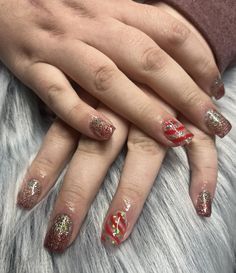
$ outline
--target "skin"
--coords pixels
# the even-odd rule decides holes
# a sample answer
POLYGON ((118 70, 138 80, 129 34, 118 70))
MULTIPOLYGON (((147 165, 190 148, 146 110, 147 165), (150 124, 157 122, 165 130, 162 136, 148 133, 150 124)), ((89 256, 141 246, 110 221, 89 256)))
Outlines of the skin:
POLYGON ((90 129, 91 116, 99 116, 106 120, 106 118, 81 100, 71 84, 71 79, 77 83, 91 95, 139 128, 153 138, 166 146, 174 146, 165 137, 162 130, 163 121, 173 117, 162 108, 156 109, 153 102, 134 82, 145 84, 182 114, 200 129, 207 133, 212 133, 205 124, 205 114, 210 109, 217 109, 214 104, 204 91, 210 93, 212 84, 218 76, 219 72, 214 60, 192 28, 161 7, 156 8, 148 5, 143 5, 127 0, 86 0, 82 1, 72 0, 49 1, 45 0, 0 0, 0 58, 18 78, 36 92, 52 111, 69 125, 83 134, 95 139, 99 139, 90 129))
MULTIPOLYGON (((99 142, 85 136, 80 136, 75 130, 59 119, 55 121, 46 136, 43 144, 38 154, 29 169, 24 180, 23 187, 30 178, 37 178, 42 184, 42 191, 36 203, 43 199, 54 184, 65 164, 70 160, 69 167, 65 176, 64 181, 52 213, 52 218, 61 213, 69 214, 73 222, 74 227, 67 246, 71 244, 77 235, 89 208, 110 166, 127 140, 128 151, 118 188, 108 211, 108 215, 120 209, 129 207, 127 213, 129 225, 122 242, 128 238, 142 209, 144 203, 150 191, 167 151, 167 147, 149 136, 134 125, 107 108, 102 103, 97 106, 97 102, 84 91, 80 89, 79 94, 84 103, 94 108, 112 121, 117 130, 110 140, 106 142, 99 142)), ((217 177, 217 154, 214 139, 187 120, 182 115, 178 115, 180 120, 196 135, 190 145, 186 146, 191 172, 190 196, 196 208, 198 194, 205 188, 214 196, 217 177)), ((161 3, 158 7, 158 12, 162 11, 170 14, 188 27, 199 43, 194 46, 205 49, 205 58, 209 59, 211 64, 215 62, 210 49, 202 37, 184 18, 171 8, 161 3)), ((162 109, 172 116, 176 116, 176 111, 157 97, 155 92, 146 86, 137 85, 141 93, 146 96, 152 103, 155 109, 162 109)), ((202 75, 194 65, 192 75, 195 75, 195 80, 200 87, 207 86, 206 74, 202 75)), ((184 62, 189 62, 189 66, 194 55, 184 62)), ((181 57, 177 60, 181 63, 181 57)))

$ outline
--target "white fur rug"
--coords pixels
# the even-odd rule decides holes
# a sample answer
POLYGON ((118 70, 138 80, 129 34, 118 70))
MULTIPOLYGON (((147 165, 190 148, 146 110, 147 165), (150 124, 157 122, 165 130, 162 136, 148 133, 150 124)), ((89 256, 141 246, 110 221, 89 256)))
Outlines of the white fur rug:
POLYGON ((185 154, 182 149, 176 149, 169 152, 139 220, 129 240, 116 250, 106 250, 100 242, 101 225, 110 201, 117 185, 123 160, 122 155, 117 159, 106 178, 105 182, 91 208, 79 236, 73 246, 62 255, 50 255, 43 247, 43 241, 50 212, 59 187, 61 178, 46 199, 31 212, 24 212, 16 208, 15 202, 19 184, 26 168, 35 154, 49 124, 41 119, 38 108, 37 100, 33 94, 23 86, 0 65, 0 213, 0 273, 132 273, 233 273, 236 268, 235 258, 236 242, 236 108, 236 68, 231 70, 225 75, 227 96, 219 102, 222 112, 231 120, 233 128, 229 136, 217 142, 219 154, 219 173, 217 193, 213 206, 213 213, 211 218, 206 220, 196 216, 195 211, 188 195, 189 179, 188 167, 185 154))

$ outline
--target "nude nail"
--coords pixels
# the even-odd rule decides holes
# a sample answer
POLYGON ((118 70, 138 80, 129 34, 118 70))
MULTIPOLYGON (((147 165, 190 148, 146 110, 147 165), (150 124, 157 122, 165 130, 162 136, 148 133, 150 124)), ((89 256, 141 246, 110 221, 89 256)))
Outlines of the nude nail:
POLYGON ((103 243, 108 244, 113 246, 117 246, 121 244, 123 240, 127 230, 128 225, 127 221, 126 212, 124 211, 116 211, 116 212, 108 216, 104 224, 101 239, 103 243))
POLYGON ((232 127, 229 121, 222 115, 217 111, 213 109, 211 109, 207 111, 205 117, 205 121, 208 128, 212 133, 222 138, 227 134, 228 134, 232 127))
POLYGON ((92 131, 96 136, 105 140, 109 139, 112 135, 116 128, 109 122, 105 120, 100 117, 93 116, 91 119, 90 124, 90 128, 92 131))
POLYGON ((211 87, 211 93, 213 97, 214 95, 215 99, 219 100, 221 98, 225 95, 225 90, 223 81, 220 75, 219 77, 217 77, 211 87))
POLYGON ((194 135, 189 131, 186 129, 184 125, 176 120, 172 119, 170 119, 163 122, 162 127, 165 135, 167 139, 171 141, 178 146, 183 146, 188 144, 191 142, 194 135))
POLYGON ((208 190, 203 190, 198 196, 197 202, 196 209, 198 215, 204 217, 210 217, 211 215, 212 200, 210 192, 206 191, 208 190))
POLYGON ((44 244, 45 248, 46 248, 51 252, 63 252, 67 247, 70 240, 72 234, 73 224, 73 223, 70 217, 66 214, 61 214, 55 217, 52 225, 47 233, 44 244))
POLYGON ((41 193, 41 183, 36 179, 32 179, 28 181, 20 191, 18 195, 17 201, 17 205, 21 208, 26 209, 32 209, 37 203, 39 197, 41 193))

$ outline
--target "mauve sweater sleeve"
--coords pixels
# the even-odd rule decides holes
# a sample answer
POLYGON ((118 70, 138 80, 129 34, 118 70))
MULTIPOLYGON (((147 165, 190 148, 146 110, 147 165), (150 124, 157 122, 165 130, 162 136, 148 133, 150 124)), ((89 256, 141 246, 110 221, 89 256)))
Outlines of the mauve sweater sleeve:
POLYGON ((203 35, 208 42, 214 52, 217 63, 222 73, 231 63, 236 62, 236 0, 162 0, 162 2, 166 2, 167 4, 171 5, 178 10, 196 26, 203 35))

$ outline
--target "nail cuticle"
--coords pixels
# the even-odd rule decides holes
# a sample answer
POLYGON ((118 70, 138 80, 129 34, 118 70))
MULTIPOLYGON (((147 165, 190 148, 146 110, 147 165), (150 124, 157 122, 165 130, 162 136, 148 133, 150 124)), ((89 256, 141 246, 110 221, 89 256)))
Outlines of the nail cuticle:
POLYGON ((62 252, 67 248, 70 241, 73 229, 73 223, 70 216, 66 214, 60 214, 55 217, 51 226, 46 235, 44 245, 49 251, 54 252, 62 252))
POLYGON ((17 198, 17 206, 23 209, 31 209, 37 204, 39 197, 41 193, 41 184, 39 180, 35 179, 31 179, 26 183, 20 191, 17 198))

